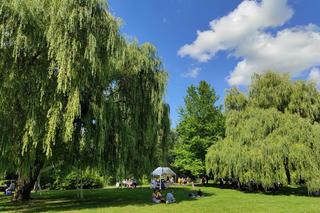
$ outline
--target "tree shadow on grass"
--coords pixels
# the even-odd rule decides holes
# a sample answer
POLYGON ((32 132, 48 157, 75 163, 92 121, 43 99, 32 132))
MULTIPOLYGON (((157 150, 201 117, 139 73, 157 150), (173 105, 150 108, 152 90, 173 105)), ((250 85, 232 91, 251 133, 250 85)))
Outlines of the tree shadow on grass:
POLYGON ((221 186, 218 184, 210 184, 211 187, 214 187, 222 189, 232 189, 240 191, 244 193, 261 193, 267 195, 271 195, 278 196, 276 195, 282 196, 280 195, 293 196, 299 196, 316 197, 320 197, 318 196, 312 196, 308 194, 308 192, 307 187, 303 186, 285 186, 281 187, 277 190, 261 191, 257 190, 253 191, 240 190, 236 188, 235 188, 231 185, 228 184, 221 186))
MULTIPOLYGON (((152 189, 145 187, 134 189, 118 189, 112 188, 93 190, 84 190, 84 199, 81 200, 77 198, 78 192, 74 190, 62 191, 47 191, 42 193, 42 195, 37 194, 33 194, 33 199, 29 201, 19 202, 11 202, 9 198, 0 197, 0 212, 6 211, 23 212, 67 211, 70 210, 93 209, 98 208, 123 207, 131 205, 138 206, 143 206, 156 205, 151 202, 152 189)), ((190 199, 188 195, 195 192, 189 188, 179 187, 174 187, 162 192, 163 195, 172 190, 178 203, 184 201, 193 201, 196 199, 190 199)), ((204 193, 205 196, 211 196, 215 194, 204 193)), ((166 204, 157 204, 161 206, 166 204)))
MULTIPOLYGON (((286 187, 282 187, 278 190, 276 191, 269 191, 263 192, 264 194, 269 195, 283 195, 292 196, 290 195, 299 196, 306 196, 310 197, 312 196, 308 194, 308 192, 307 188, 303 186, 294 187, 284 186, 286 187)), ((313 197, 315 197, 314 195, 313 197)))

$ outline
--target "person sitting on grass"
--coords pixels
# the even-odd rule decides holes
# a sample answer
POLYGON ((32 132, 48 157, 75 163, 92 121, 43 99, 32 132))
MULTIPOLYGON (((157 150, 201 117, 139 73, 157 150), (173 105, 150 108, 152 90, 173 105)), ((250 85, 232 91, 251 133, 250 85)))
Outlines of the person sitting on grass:
POLYGON ((169 192, 168 194, 167 192, 166 199, 166 203, 168 204, 176 202, 175 201, 175 199, 173 195, 173 192, 169 192))
POLYGON ((131 188, 136 188, 137 186, 137 180, 133 178, 131 182, 131 188))
POLYGON ((159 190, 154 190, 152 194, 152 201, 155 203, 163 203, 165 202, 162 196, 162 195, 159 190))
POLYGON ((190 198, 196 198, 196 195, 193 193, 189 193, 188 196, 190 198))
POLYGON ((9 186, 5 191, 5 195, 11 195, 15 190, 15 186, 14 181, 11 181, 10 185, 9 186))
POLYGON ((188 194, 189 198, 196 198, 203 197, 203 194, 201 190, 200 189, 195 193, 190 193, 188 194))
POLYGON ((197 197, 202 197, 203 195, 202 191, 199 189, 197 192, 197 197))

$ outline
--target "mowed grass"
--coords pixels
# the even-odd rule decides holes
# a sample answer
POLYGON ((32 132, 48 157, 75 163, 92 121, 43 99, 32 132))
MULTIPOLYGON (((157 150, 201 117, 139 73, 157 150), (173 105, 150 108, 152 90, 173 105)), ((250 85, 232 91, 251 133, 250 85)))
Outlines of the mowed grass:
POLYGON ((196 190, 200 189, 205 193, 205 197, 196 199, 189 199, 188 194, 193 191, 190 185, 185 187, 177 187, 169 189, 173 191, 178 202, 174 204, 151 204, 151 195, 152 191, 146 187, 134 189, 120 189, 110 188, 94 190, 84 190, 84 199, 80 201, 77 197, 78 192, 73 190, 67 191, 45 191, 41 194, 32 194, 32 201, 19 203, 11 202, 9 197, 0 196, 0 212, 127 212, 131 213, 138 212, 181 212, 185 213, 192 212, 271 212, 275 213, 280 212, 320 212, 320 197, 310 197, 305 195, 305 191, 297 188, 286 188, 276 194, 254 193, 247 193, 231 189, 222 189, 215 187, 195 187, 196 190))

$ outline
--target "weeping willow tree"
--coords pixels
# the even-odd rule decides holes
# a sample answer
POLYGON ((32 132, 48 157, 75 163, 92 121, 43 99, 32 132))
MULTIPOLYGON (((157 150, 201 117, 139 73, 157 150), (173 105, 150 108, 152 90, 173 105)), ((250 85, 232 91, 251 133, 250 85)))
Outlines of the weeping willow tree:
POLYGON ((154 162, 156 149, 166 136, 161 132, 168 127, 167 116, 168 107, 162 101, 166 83, 166 74, 156 53, 155 48, 148 44, 139 46, 135 43, 128 44, 119 33, 117 20, 108 12, 107 3, 101 0, 67 0, 63 1, 45 0, 13 0, 11 1, 0 1, 0 144, 0 169, 16 171, 19 176, 15 196, 17 200, 29 199, 31 190, 43 166, 49 162, 63 162, 63 166, 74 165, 80 169, 87 167, 102 169, 107 172, 120 174, 133 171, 139 174, 146 172, 154 162))
POLYGON ((235 89, 231 89, 225 100, 225 107, 227 112, 226 121, 226 138, 213 145, 209 150, 206 157, 207 172, 212 173, 216 179, 222 178, 226 178, 231 180, 239 185, 246 185, 250 187, 253 185, 260 185, 265 189, 273 188, 280 184, 284 185, 291 184, 306 184, 309 192, 319 191, 320 187, 320 140, 319 142, 320 126, 318 122, 319 114, 319 93, 314 84, 303 81, 292 82, 288 75, 279 75, 270 72, 264 75, 258 75, 254 76, 252 84, 249 89, 248 97, 235 89))
POLYGON ((155 48, 149 44, 145 44, 140 47, 135 43, 128 45, 124 53, 124 58, 120 63, 118 69, 120 70, 105 92, 107 95, 107 100, 104 107, 101 120, 106 131, 101 137, 108 141, 112 141, 112 143, 101 143, 102 149, 105 152, 101 155, 106 158, 102 160, 109 163, 101 165, 111 174, 120 177, 125 177, 129 175, 139 177, 143 174, 149 174, 151 168, 158 163, 157 149, 166 143, 166 138, 168 134, 167 129, 170 129, 168 106, 162 101, 166 83, 167 75, 162 69, 161 62, 156 54, 155 48), (108 155, 111 151, 115 155, 108 155))

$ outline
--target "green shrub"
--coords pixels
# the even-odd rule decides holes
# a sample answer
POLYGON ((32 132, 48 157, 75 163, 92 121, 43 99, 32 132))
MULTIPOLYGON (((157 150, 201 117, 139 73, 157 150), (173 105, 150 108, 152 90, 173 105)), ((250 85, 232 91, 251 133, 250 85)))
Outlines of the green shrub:
POLYGON ((49 188, 54 189, 67 189, 65 190, 72 189, 76 189, 81 187, 81 181, 82 183, 83 189, 87 189, 102 188, 103 186, 103 178, 96 173, 97 172, 93 172, 87 171, 83 172, 82 176, 80 179, 80 174, 74 171, 73 171, 63 177, 59 176, 58 176, 51 187, 49 188))
POLYGON ((105 179, 104 183, 106 184, 104 185, 110 186, 114 186, 116 183, 116 178, 112 176, 108 176, 103 179, 105 179))
POLYGON ((150 183, 150 177, 149 177, 145 175, 144 174, 140 180, 141 185, 149 185, 150 183))

